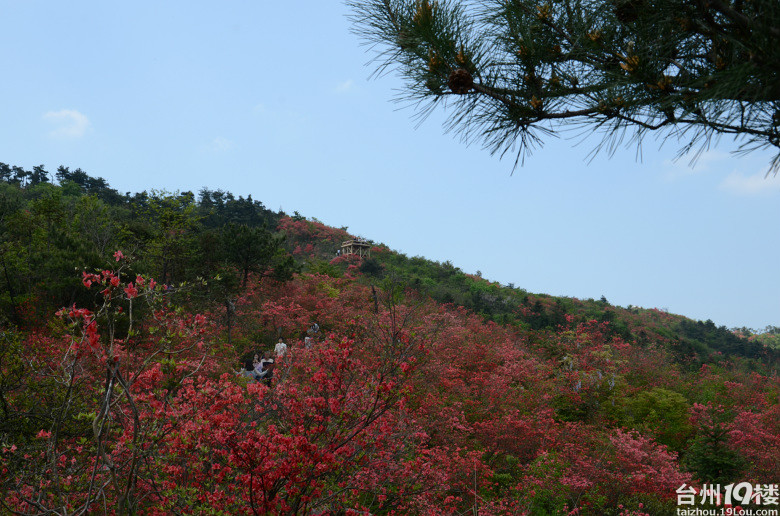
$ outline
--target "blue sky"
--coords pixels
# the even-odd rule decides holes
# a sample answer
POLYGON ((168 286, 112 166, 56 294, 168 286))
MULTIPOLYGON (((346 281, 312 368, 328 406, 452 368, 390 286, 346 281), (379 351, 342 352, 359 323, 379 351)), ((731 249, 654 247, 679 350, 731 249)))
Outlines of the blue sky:
POLYGON ((467 272, 481 271, 484 277, 538 292, 582 298, 606 296, 612 304, 654 307, 731 327, 780 325, 780 232, 780 178, 763 179, 770 153, 732 157, 733 144, 725 140, 705 153, 694 169, 685 160, 673 162, 676 146, 646 140, 640 163, 633 148, 586 160, 596 140, 552 139, 512 174, 512 159, 499 160, 476 145, 467 146, 442 131, 443 112, 436 113, 417 129, 412 110, 392 102, 403 85, 394 74, 369 81, 371 56, 350 31, 346 7, 340 2, 189 1, 116 3, 1 0, 0 67, 5 74, 0 85, 0 161, 29 168, 42 163, 51 171, 61 164, 103 177, 119 191, 223 189, 259 200, 271 208, 300 213, 385 244, 408 255, 452 262, 467 272))

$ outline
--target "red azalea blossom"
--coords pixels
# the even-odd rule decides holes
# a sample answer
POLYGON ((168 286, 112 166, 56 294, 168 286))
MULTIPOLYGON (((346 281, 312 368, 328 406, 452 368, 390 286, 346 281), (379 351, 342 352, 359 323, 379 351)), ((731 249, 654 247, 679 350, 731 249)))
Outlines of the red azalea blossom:
POLYGON ((100 282, 100 276, 95 274, 89 273, 83 270, 82 275, 82 282, 85 287, 90 288, 93 282, 100 282))
POLYGON ((132 282, 127 285, 127 286, 124 290, 124 291, 129 299, 135 298, 138 294, 138 291, 136 287, 135 288, 132 282))

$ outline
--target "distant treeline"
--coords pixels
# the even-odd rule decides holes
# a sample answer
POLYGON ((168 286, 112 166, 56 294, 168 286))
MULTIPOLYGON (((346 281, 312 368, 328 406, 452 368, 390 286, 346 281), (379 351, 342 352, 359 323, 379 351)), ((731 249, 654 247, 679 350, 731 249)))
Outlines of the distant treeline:
POLYGON ((88 307, 85 289, 81 288, 80 272, 110 268, 112 254, 118 249, 131 258, 133 273, 149 274, 164 284, 196 283, 203 287, 195 290, 205 300, 217 300, 236 291, 250 274, 288 276, 295 268, 293 258, 281 247, 284 237, 275 231, 282 214, 268 209, 250 196, 237 198, 221 190, 202 189, 199 193, 154 191, 123 194, 112 188, 103 178, 91 176, 82 170, 60 166, 52 176, 42 165, 29 170, 0 163, 0 323, 24 326, 44 321, 57 308, 75 303, 88 307))

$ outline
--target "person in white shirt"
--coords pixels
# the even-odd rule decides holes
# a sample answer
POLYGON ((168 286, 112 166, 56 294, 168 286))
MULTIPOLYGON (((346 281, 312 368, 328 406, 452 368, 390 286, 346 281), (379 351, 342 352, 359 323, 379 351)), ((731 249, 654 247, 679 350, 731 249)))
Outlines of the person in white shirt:
POLYGON ((283 357, 287 351, 287 347, 286 343, 283 342, 283 338, 282 340, 281 337, 275 346, 274 352, 277 357, 283 357))

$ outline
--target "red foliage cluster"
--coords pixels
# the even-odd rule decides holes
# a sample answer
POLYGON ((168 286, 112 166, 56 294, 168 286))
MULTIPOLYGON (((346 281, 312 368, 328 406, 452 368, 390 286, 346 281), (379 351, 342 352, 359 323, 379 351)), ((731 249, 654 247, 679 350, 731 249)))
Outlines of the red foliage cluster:
POLYGON ((343 241, 354 238, 344 230, 333 228, 314 220, 298 219, 290 217, 283 217, 279 222, 277 228, 285 233, 288 245, 292 250, 293 255, 299 257, 307 257, 323 259, 330 259, 340 247, 343 241))
MULTIPOLYGON (((168 305, 163 290, 147 277, 124 281, 121 270, 82 275, 85 287, 98 286, 101 305, 95 312, 73 307, 59 313, 71 323, 63 330, 29 335, 26 345, 48 379, 54 416, 25 441, 0 445, 1 486, 6 509, 28 513, 85 514, 89 512, 163 514, 215 513, 228 514, 453 514, 473 510, 482 514, 603 513, 606 507, 638 515, 647 504, 672 504, 677 486, 696 481, 681 469, 677 454, 652 438, 653 425, 624 415, 646 401, 638 395, 651 388, 682 390, 684 382, 662 352, 652 347, 640 350, 609 334, 607 323, 589 322, 536 334, 492 324, 461 308, 442 306, 392 286, 378 293, 352 279, 303 274, 284 284, 266 281, 250 290, 236 303, 234 338, 244 349, 226 349, 224 333, 208 316, 187 314, 168 305), (272 385, 251 382, 229 370, 241 352, 263 347, 257 336, 284 337, 291 350, 277 361, 272 385), (315 321, 320 327, 310 348, 303 347, 304 336, 315 321)), ((742 407, 733 417, 708 423, 713 407, 692 406, 692 425, 722 424, 729 443, 751 462, 743 480, 778 475, 778 462, 771 452, 780 444, 777 404, 767 398, 778 383, 759 376, 730 380, 742 407)), ((321 231, 316 223, 284 219, 285 231, 321 231)), ((8 397, 11 405, 38 392, 32 384, 8 397)), ((709 385, 714 372, 696 372, 694 380, 709 385)))

